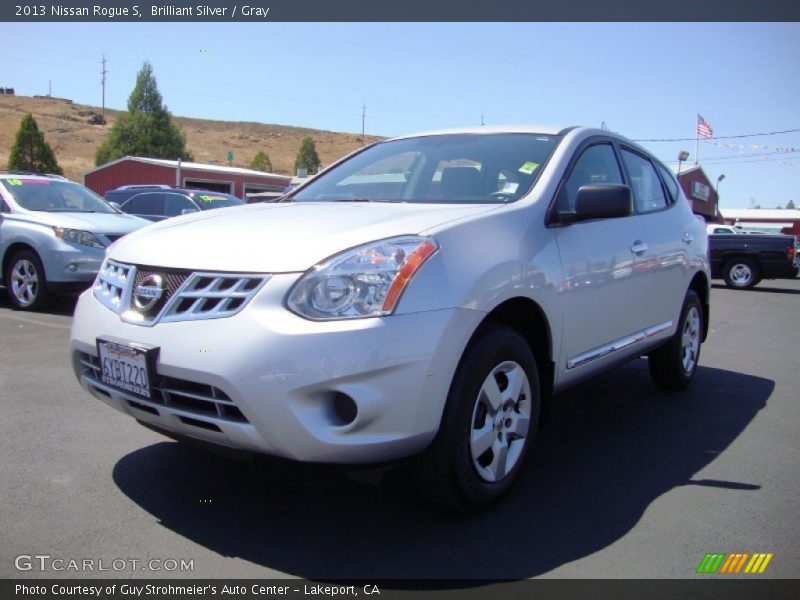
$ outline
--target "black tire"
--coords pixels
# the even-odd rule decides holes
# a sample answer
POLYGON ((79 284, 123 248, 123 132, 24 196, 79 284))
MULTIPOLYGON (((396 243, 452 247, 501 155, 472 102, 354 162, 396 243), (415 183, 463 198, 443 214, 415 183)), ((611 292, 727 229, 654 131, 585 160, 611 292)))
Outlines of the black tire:
POLYGON ((734 289, 751 289, 761 280, 759 267, 752 259, 746 258, 736 258, 729 261, 725 266, 723 276, 727 286, 734 289))
POLYGON ((648 358, 650 373, 654 381, 659 387, 670 390, 677 390, 686 388, 690 383, 695 375, 699 359, 704 327, 704 314, 702 305, 698 296, 694 290, 689 290, 684 301, 678 326, 674 335, 667 343, 651 353, 648 358), (685 342, 684 333, 696 341, 696 347, 691 343, 685 342))
POLYGON ((433 502, 459 512, 470 512, 484 508, 502 498, 512 487, 523 465, 529 446, 537 431, 541 407, 539 377, 536 360, 527 342, 517 331, 504 326, 492 325, 480 332, 466 349, 452 382, 438 434, 429 447, 415 459, 412 468, 415 481, 420 491, 433 502), (491 388, 491 382, 496 383, 499 394, 495 396, 499 408, 492 414, 493 406, 484 390, 491 388), (476 451, 491 439, 491 445, 473 459, 473 447, 476 451), (528 424, 524 436, 519 435, 528 416, 528 424))
POLYGON ((5 284, 10 299, 14 307, 19 310, 40 310, 48 305, 50 299, 46 291, 47 285, 44 269, 40 260, 34 251, 22 250, 13 255, 7 266, 5 277, 5 284))

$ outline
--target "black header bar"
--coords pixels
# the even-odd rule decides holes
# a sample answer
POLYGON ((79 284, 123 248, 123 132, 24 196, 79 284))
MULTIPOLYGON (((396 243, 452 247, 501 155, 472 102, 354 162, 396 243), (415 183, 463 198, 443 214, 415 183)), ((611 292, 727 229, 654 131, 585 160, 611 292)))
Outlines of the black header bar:
POLYGON ((800 21, 800 3, 783 0, 697 0, 691 3, 671 2, 644 2, 637 0, 413 0, 207 0, 203 1, 167 0, 37 0, 29 1, 0 2, 0 21, 23 22, 97 22, 111 21, 144 22, 451 22, 554 22, 559 21, 582 22, 749 22, 800 21))

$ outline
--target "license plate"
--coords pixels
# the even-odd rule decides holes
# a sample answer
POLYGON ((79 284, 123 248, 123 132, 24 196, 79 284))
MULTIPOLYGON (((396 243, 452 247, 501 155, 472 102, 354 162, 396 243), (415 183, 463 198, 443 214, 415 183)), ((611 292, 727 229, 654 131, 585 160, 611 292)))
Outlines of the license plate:
POLYGON ((97 338, 97 345, 100 362, 100 374, 102 382, 110 386, 147 398, 151 398, 151 386, 152 358, 155 348, 141 347, 97 338))

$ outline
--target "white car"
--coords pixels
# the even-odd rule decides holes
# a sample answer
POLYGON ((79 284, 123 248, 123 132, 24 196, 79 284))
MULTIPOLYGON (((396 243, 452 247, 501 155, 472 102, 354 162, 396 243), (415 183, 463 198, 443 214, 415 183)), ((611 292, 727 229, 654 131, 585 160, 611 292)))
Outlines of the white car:
POLYGON ((742 230, 732 226, 726 225, 712 224, 708 224, 706 227, 707 232, 709 235, 732 234, 739 234, 746 233, 742 231, 742 230))
POLYGON ((72 364, 82 386, 98 399, 167 435, 304 461, 371 464, 410 456, 419 487, 435 501, 462 511, 485 507, 507 492, 518 475, 553 393, 635 357, 646 355, 657 385, 682 389, 693 379, 709 321, 708 237, 668 169, 636 144, 602 129, 541 127, 501 129, 481 128, 395 138, 358 151, 291 193, 284 202, 225 209, 171 219, 125 237, 111 247, 92 290, 82 295, 76 309, 71 338, 72 364))

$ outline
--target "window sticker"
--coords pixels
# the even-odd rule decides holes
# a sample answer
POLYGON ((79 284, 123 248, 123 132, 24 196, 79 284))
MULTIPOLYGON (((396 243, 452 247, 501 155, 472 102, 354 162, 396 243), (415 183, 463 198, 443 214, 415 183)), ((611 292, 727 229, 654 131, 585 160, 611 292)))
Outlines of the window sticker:
POLYGON ((519 186, 518 182, 505 182, 501 188, 500 191, 505 194, 515 194, 519 186))
POLYGON ((16 179, 12 181, 18 182, 11 185, 25 185, 29 184, 40 185, 44 185, 49 186, 50 182, 46 180, 30 179, 16 179))
POLYGON ((527 175, 531 174, 538 168, 539 164, 534 162, 529 161, 523 164, 518 170, 520 172, 527 175))
POLYGON ((227 198, 223 196, 201 195, 198 197, 205 202, 222 201, 226 200, 227 198))

